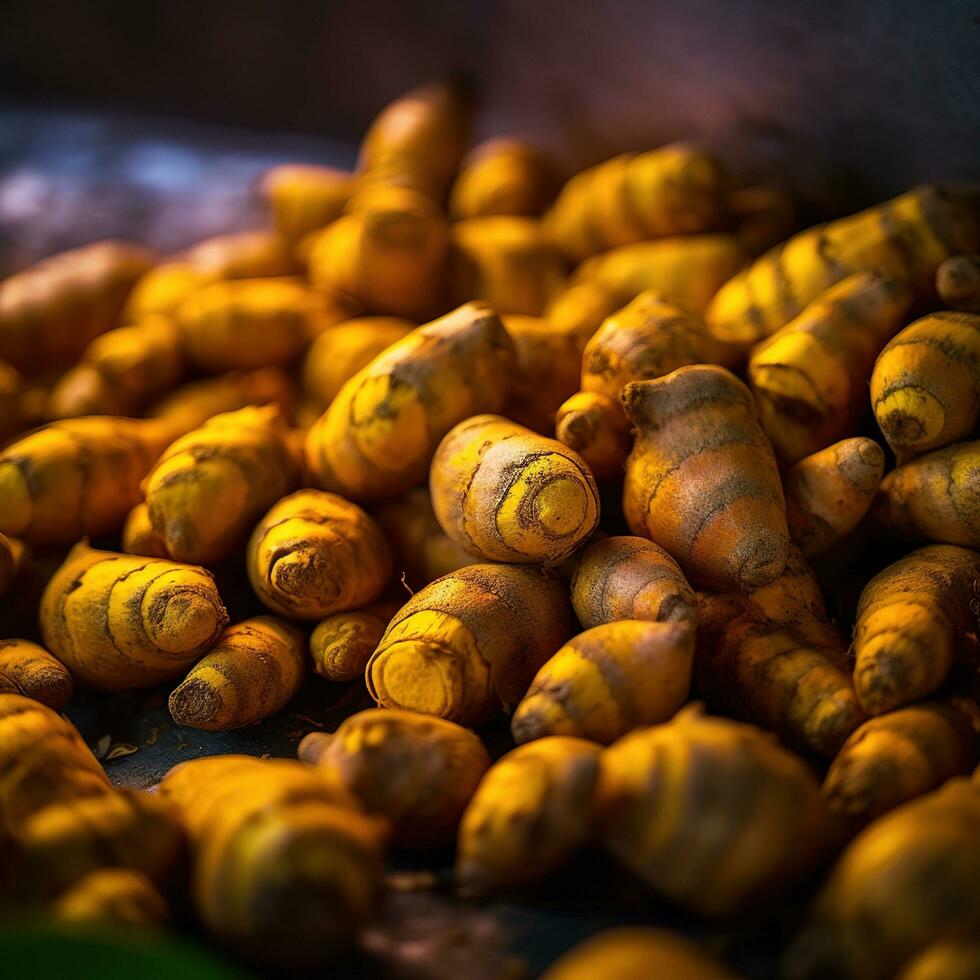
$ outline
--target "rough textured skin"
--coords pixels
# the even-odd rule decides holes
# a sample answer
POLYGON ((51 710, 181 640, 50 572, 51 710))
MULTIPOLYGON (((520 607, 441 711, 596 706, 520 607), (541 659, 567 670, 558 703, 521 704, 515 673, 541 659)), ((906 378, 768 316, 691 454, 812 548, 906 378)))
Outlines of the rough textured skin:
POLYGON ((515 349, 499 318, 485 306, 468 303, 444 317, 416 329, 388 349, 347 382, 324 415, 311 427, 306 444, 307 462, 319 486, 360 502, 386 500, 423 483, 439 441, 453 426, 476 413, 500 411, 505 403, 515 365, 515 349))
POLYGON ((757 404, 760 420, 780 459, 790 464, 853 432, 867 406, 867 384, 877 354, 905 322, 912 297, 905 286, 874 273, 863 273, 847 278, 819 295, 801 314, 752 351, 748 366, 748 379, 757 404))
MULTIPOLYGON (((618 297, 621 305, 646 290, 653 290, 697 313, 702 313, 718 290, 744 263, 747 257, 737 237, 729 234, 706 234, 685 236, 625 245, 589 259, 578 267, 574 277, 575 282, 590 282, 611 292, 618 297)), ((737 351, 729 359, 737 359, 737 351)))
POLYGON ((810 980, 831 976, 849 980, 887 980, 926 949, 943 941, 975 937, 980 926, 980 836, 975 831, 980 822, 980 786, 958 777, 932 793, 906 804, 875 821, 854 840, 836 863, 816 902, 810 927, 798 939, 788 956, 788 977, 810 980))
POLYGON ((672 144, 649 152, 623 154, 577 174, 566 183, 545 219, 547 233, 572 261, 580 261, 599 252, 649 239, 714 230, 727 224, 728 176, 717 159, 702 149, 682 144, 672 144))
POLYGON ((156 558, 171 559, 164 540, 154 529, 151 522, 147 505, 143 502, 134 507, 127 517, 122 529, 121 542, 121 551, 126 554, 156 558))
POLYGON ((373 121, 362 141, 358 164, 358 187, 379 185, 412 188, 441 206, 469 142, 471 106, 467 93, 451 84, 428 84, 409 91, 385 107, 373 121))
POLYGON ((936 268, 948 256, 976 249, 980 230, 969 197, 954 190, 928 186, 916 189, 868 210, 803 231, 763 255, 725 284, 711 303, 705 317, 718 339, 744 348, 773 333, 793 319, 822 292, 854 273, 876 271, 908 284, 916 298, 927 301, 933 293, 936 268))
POLYGON ((606 623, 629 619, 680 623, 693 628, 697 622, 699 602, 677 563, 662 548, 644 538, 614 535, 589 545, 578 558, 571 582, 572 603, 578 619, 586 629, 606 623))
POLYGON ((256 961, 282 967, 319 965, 340 947, 351 944, 374 910, 381 888, 383 829, 381 823, 358 812, 347 792, 314 769, 300 762, 233 756, 218 756, 185 762, 171 770, 161 783, 160 793, 180 806, 193 843, 192 892, 199 916, 216 938, 256 961))
POLYGON ((190 294, 178 307, 176 316, 187 355, 195 366, 211 374, 237 369, 246 370, 287 364, 305 349, 311 338, 322 332, 316 321, 322 315, 329 315, 323 298, 307 286, 287 279, 242 279, 213 283, 190 294))
POLYGON ((580 455, 587 464, 597 481, 613 480, 622 476, 632 444, 630 427, 618 399, 594 392, 579 391, 563 402, 556 413, 555 432, 558 441, 580 455))
POLYGON ((360 507, 334 494, 316 490, 300 490, 278 501, 258 523, 249 540, 246 552, 246 566, 253 589, 264 605, 287 618, 315 621, 335 613, 359 608, 376 600, 385 588, 392 571, 391 553, 381 529, 360 507))
POLYGON ((980 555, 966 548, 938 545, 921 548, 885 569, 869 582, 860 596, 853 641, 855 690, 862 705, 869 714, 879 715, 930 695, 943 683, 957 656, 975 653, 978 627, 975 607, 980 571, 980 555))
POLYGON ((280 368, 265 368, 254 371, 236 372, 185 384, 151 407, 149 414, 162 420, 176 433, 184 434, 200 427, 213 416, 238 410, 250 406, 276 405, 288 417, 293 406, 294 396, 292 381, 280 368))
POLYGON ((49 652, 31 641, 20 639, 2 639, 0 643, 0 690, 20 694, 33 699, 57 711, 63 708, 72 698, 74 691, 74 681, 66 667, 49 652))
POLYGON ((173 435, 168 424, 122 418, 95 416, 54 422, 6 446, 0 454, 0 532, 20 537, 29 543, 41 546, 68 545, 83 537, 109 534, 119 529, 129 511, 141 500, 140 483, 173 435))
POLYGON ((442 441, 431 463, 430 485, 433 507, 438 523, 455 543, 483 559, 521 563, 559 563, 569 556, 597 527, 599 516, 599 495, 593 476, 583 460, 566 447, 499 416, 479 415, 457 425, 442 441))
POLYGON ((517 138, 494 138, 478 145, 466 157, 452 187, 449 202, 449 211, 454 221, 493 215, 538 217, 554 198, 558 188, 557 169, 553 159, 536 147, 517 138))
POLYGON ((347 718, 333 735, 313 731, 299 744, 299 758, 314 764, 344 785, 369 812, 385 817, 392 824, 394 844, 410 848, 441 846, 454 840, 463 812, 492 761, 476 733, 448 721, 406 711, 370 709, 347 718))
POLYGON ((882 481, 872 511, 874 521, 892 535, 915 541, 928 540, 980 549, 980 441, 957 443, 916 458, 888 473, 882 481))
POLYGON ((18 576, 24 557, 24 545, 19 541, 0 533, 0 596, 7 592, 18 576))
POLYGON ((272 405, 259 408, 250 407, 210 418, 204 425, 171 443, 142 484, 152 525, 175 560, 210 564, 224 559, 237 547, 264 511, 296 486, 298 467, 278 408, 272 405))
POLYGON ((618 400, 627 383, 661 377, 683 366, 702 363, 722 363, 724 352, 708 333, 700 316, 663 299, 660 293, 648 289, 623 308, 609 316, 586 344, 581 361, 581 391, 597 397, 583 399, 575 395, 560 408, 560 423, 556 430, 559 440, 577 451, 577 443, 585 450, 583 456, 600 478, 610 478, 622 472, 629 449, 628 426, 618 400), (610 445, 622 448, 621 456, 612 459, 610 445))
POLYGON ((389 347, 409 334, 418 325, 411 321, 394 317, 360 317, 340 323, 322 332, 307 352, 303 366, 303 388, 306 395, 320 412, 328 407, 345 383, 389 347))
POLYGON ((963 939, 939 942, 927 947, 925 951, 915 958, 899 973, 897 980, 973 980, 980 975, 980 942, 963 939))
POLYGON ((107 793, 58 801, 40 809, 24 822, 18 834, 12 868, 16 895, 28 899, 49 899, 90 873, 108 867, 132 869, 161 885, 167 883, 185 856, 186 835, 178 813, 172 804, 153 794, 132 790, 116 790, 107 793))
POLYGON ((67 667, 80 685, 97 690, 118 691, 149 687, 180 675, 212 646, 229 620, 210 573, 201 568, 172 562, 93 550, 83 542, 74 547, 44 590, 40 608, 40 627, 45 646, 67 667))
POLYGON ((540 980, 640 980, 644 978, 668 980, 736 980, 735 975, 689 940, 665 930, 637 926, 607 929, 576 945, 545 971, 540 980))
POLYGON ((871 378, 871 399, 877 422, 889 444, 900 458, 940 448, 969 437, 975 430, 980 413, 980 315, 943 311, 918 319, 895 336, 879 355, 871 378))
POLYGON ((478 563, 479 559, 455 544, 438 524, 432 507, 431 498, 427 487, 418 487, 393 500, 386 502, 374 514, 394 553, 395 578, 401 578, 410 589, 416 590, 462 567, 478 563))
POLYGON ((329 681, 343 682, 363 678, 367 664, 378 645, 399 605, 379 602, 359 610, 339 613, 326 617, 312 631, 309 646, 315 672, 329 681))
POLYGON ((697 691, 708 699, 709 705, 777 732, 788 745, 823 756, 834 756, 845 740, 865 719, 852 685, 844 640, 828 620, 820 590, 811 570, 796 549, 791 549, 786 571, 772 583, 747 594, 701 594, 695 679, 697 691))
POLYGON ((148 878, 139 872, 122 868, 104 868, 92 872, 81 879, 58 898, 51 908, 51 915, 55 920, 72 926, 114 931, 136 930, 142 932, 160 927, 171 915, 166 901, 148 878))
POLYGON ((51 805, 114 793, 106 774, 73 725, 54 711, 34 700, 13 693, 0 693, 0 833, 18 835, 34 814, 51 805))
POLYGON ((800 460, 788 469, 783 477, 789 530, 793 540, 807 559, 823 553, 845 537, 858 526, 873 502, 881 481, 885 464, 885 451, 873 440, 862 436, 845 439, 800 460))
POLYGON ((565 586, 535 570, 516 566, 479 564, 460 569, 419 590, 395 616, 366 668, 368 691, 381 706, 401 708, 431 714, 469 726, 479 725, 501 708, 518 704, 539 667, 572 635, 572 616, 565 586))
POLYGON ((296 247, 307 234, 325 227, 340 217, 350 197, 354 184, 353 175, 346 171, 331 167, 306 164, 284 164, 272 168, 263 176, 260 186, 260 193, 270 212, 278 234, 288 247, 296 247))
POLYGON ((308 275, 314 285, 330 293, 338 293, 363 305, 365 313, 403 317, 418 321, 428 320, 444 305, 442 297, 449 244, 449 228, 441 211, 429 198, 406 187, 373 187, 354 196, 343 216, 310 238, 307 251, 308 275))
POLYGON ((980 313, 980 255, 959 255, 950 257, 939 265, 936 275, 936 290, 943 304, 955 310, 970 313, 980 313))
POLYGON ((133 284, 151 267, 153 256, 143 248, 123 242, 102 241, 55 255, 7 278, 0 285, 0 358, 24 373, 71 364, 97 335, 114 326, 133 284))
POLYGON ((573 735, 607 745, 637 727, 668 721, 685 702, 690 690, 695 634, 689 625, 625 619, 596 626, 574 637, 541 667, 514 713, 511 728, 515 741, 522 743, 552 735, 573 735))
POLYGON ((149 317, 139 323, 111 330, 95 339, 82 354, 80 363, 61 377, 52 391, 47 410, 48 416, 53 419, 93 415, 131 416, 139 413, 149 401, 173 387, 184 375, 184 361, 179 330, 173 322, 163 317, 149 317))
POLYGON ((850 820, 866 824, 886 812, 939 786, 952 777, 970 773, 978 759, 978 739, 966 715, 951 705, 940 702, 926 702, 890 712, 867 721, 851 735, 834 760, 823 784, 823 791, 831 808, 850 820))
POLYGON ((559 254, 546 239, 539 222, 531 218, 508 216, 488 216, 457 222, 452 227, 452 256, 449 273, 451 296, 456 303, 479 298, 501 313, 539 316, 564 287, 566 279, 565 266, 559 254))
POLYGON ((523 884, 542 878, 560 867, 591 836, 594 804, 599 776, 599 746, 581 739, 553 735, 516 748, 494 764, 484 776, 463 816, 459 832, 455 873, 457 882, 467 891, 477 893, 523 884))
POLYGON ((554 431, 556 413, 564 400, 578 389, 583 347, 579 331, 573 327, 561 326, 544 317, 517 315, 505 315, 502 321, 515 346, 517 357, 517 374, 511 386, 511 394, 503 413, 507 418, 540 434, 551 435, 554 431))
POLYGON ((811 867, 820 857, 832 825, 813 776, 804 762, 754 727, 719 718, 708 718, 691 709, 681 712, 671 722, 628 734, 603 753, 600 797, 599 836, 604 844, 622 863, 665 897, 701 915, 725 916, 811 867))
POLYGON ((289 623, 271 616, 258 616, 228 627, 207 654, 193 666, 187 676, 169 696, 170 714, 178 724, 210 731, 225 731, 254 725, 282 709, 299 690, 306 672, 306 649, 303 635, 298 628, 289 623))
POLYGON ((755 415, 751 395, 743 383, 722 367, 698 365, 679 369, 661 379, 627 384, 622 397, 626 414, 637 430, 634 448, 627 461, 623 501, 624 514, 632 533, 652 539, 672 555, 694 585, 724 590, 748 590, 775 580, 784 570, 789 544, 783 495, 773 451, 755 415))

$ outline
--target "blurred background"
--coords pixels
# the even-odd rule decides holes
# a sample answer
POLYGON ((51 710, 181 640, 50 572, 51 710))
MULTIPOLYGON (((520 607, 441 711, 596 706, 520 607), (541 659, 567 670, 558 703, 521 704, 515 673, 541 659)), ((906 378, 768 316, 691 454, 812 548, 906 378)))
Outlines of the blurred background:
POLYGON ((980 4, 973 0, 685 0, 411 0, 139 0, 4 0, 0 36, 0 263, 9 270, 56 250, 109 234, 138 238, 169 251, 203 237, 258 222, 251 190, 258 172, 282 159, 352 164, 358 138, 381 105, 420 81, 463 71, 477 82, 482 101, 477 137, 516 131, 555 151, 569 171, 617 152, 694 136, 721 151, 745 180, 777 173, 799 193, 805 220, 833 216, 889 196, 919 181, 976 178, 980 154, 980 4))

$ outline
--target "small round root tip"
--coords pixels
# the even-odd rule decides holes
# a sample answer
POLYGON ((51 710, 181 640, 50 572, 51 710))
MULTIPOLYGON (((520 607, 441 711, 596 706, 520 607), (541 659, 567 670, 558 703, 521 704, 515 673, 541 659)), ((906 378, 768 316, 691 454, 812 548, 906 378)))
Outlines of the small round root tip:
POLYGON ((191 678, 180 684, 170 695, 168 705, 171 715, 178 724, 190 727, 205 728, 216 718, 222 707, 221 699, 212 686, 197 678, 191 678))
POLYGON ((938 437, 946 422, 945 410, 933 394, 919 387, 905 387, 888 394, 875 405, 875 414, 880 428, 892 449, 915 450, 930 443, 938 437))
POLYGON ((149 605, 145 606, 144 627, 149 638, 158 649, 171 653, 183 653, 205 647, 218 636, 229 619, 219 600, 197 585, 179 586, 172 585, 149 596, 149 605))
POLYGON ((323 732, 314 731, 307 734, 300 742, 297 749, 297 755, 299 760, 316 766, 325 754, 332 740, 333 736, 323 732))
POLYGON ((585 521, 589 510, 589 501, 586 488, 581 481, 570 477, 560 476, 548 481, 533 497, 532 510, 534 521, 548 537, 565 537, 577 531, 585 521))

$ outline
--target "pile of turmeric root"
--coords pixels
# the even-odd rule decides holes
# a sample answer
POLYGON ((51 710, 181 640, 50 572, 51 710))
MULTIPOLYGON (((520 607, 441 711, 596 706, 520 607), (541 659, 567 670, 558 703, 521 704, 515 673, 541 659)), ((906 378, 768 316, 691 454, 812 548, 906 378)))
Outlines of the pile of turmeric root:
MULTIPOLYGON (((454 886, 466 897, 524 888, 553 875, 585 847, 599 847, 655 895, 698 917, 729 922, 812 885, 817 892, 795 936, 773 935, 787 979, 964 980, 980 976, 980 645, 980 187, 921 187, 856 215, 797 232, 790 197, 777 186, 738 187, 716 156, 687 144, 622 155, 562 181, 553 160, 524 140, 498 138, 469 150, 470 106, 453 88, 431 85, 389 104, 369 128, 353 173, 307 165, 278 166, 261 181, 271 228, 224 236, 164 258, 136 245, 105 241, 52 257, 0 282, 0 586, 19 633, 0 640, 0 825, 3 901, 69 922, 152 929, 189 914, 234 954, 273 966, 320 965, 357 939, 384 895, 386 858, 401 851, 455 854, 454 886), (175 724, 217 732, 256 725, 285 707, 303 685, 363 684, 378 706, 301 740, 297 760, 215 755, 177 764, 151 793, 117 788, 62 711, 78 689, 107 693, 162 687, 175 724), (215 572, 240 568, 261 614, 231 622, 215 572), (493 760, 478 733, 506 718, 516 747, 493 760), (25 576, 44 586, 35 605, 21 598, 25 576)), ((612 930, 571 951, 547 972, 548 980, 734 977, 723 955, 653 927, 612 930)))

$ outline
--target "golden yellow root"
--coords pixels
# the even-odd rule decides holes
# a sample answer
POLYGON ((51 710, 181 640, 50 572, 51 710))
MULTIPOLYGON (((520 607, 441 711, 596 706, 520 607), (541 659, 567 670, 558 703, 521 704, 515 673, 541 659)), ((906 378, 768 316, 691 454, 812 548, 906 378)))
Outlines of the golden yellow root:
POLYGON ((161 317, 151 317, 131 326, 117 328, 97 337, 83 352, 80 363, 62 376, 52 392, 47 411, 48 416, 53 419, 95 415, 115 415, 128 416, 136 414, 151 400, 174 386, 184 374, 184 363, 179 330, 173 322, 161 317))
POLYGON ((704 717, 690 708, 666 724, 629 733, 602 754, 599 835, 606 847, 628 868, 665 897, 701 915, 729 915, 749 901, 805 871, 820 858, 831 825, 816 780, 805 763, 756 728, 724 719, 704 717), (711 820, 705 820, 705 801, 710 799, 711 820))
POLYGON ((948 256, 976 250, 980 231, 969 195, 958 190, 926 186, 919 188, 863 212, 803 231, 763 255, 725 284, 711 303, 705 318, 719 340, 746 348, 790 322, 823 291, 854 273, 875 271, 908 284, 917 299, 927 300, 933 292, 936 268, 948 256))
POLYGON ((546 320, 561 334, 574 336, 580 348, 584 350, 585 345, 599 328, 603 321, 632 297, 623 298, 616 289, 607 288, 600 283, 588 279, 572 283, 552 300, 545 313, 546 320))
POLYGON ((682 144, 675 144, 643 153, 622 155, 580 172, 568 181, 545 218, 548 234, 572 261, 580 261, 593 254, 633 243, 667 236, 697 233, 722 227, 727 221, 728 176, 720 162, 704 150, 682 144))
POLYGON ((350 681, 363 677, 368 662, 381 640, 397 607, 392 608, 383 603, 359 610, 337 613, 327 617, 317 624, 310 637, 310 651, 316 673, 328 680, 338 682, 350 681))
POLYGON ((555 432, 558 441, 581 456, 598 482, 613 480, 622 477, 632 444, 630 426, 618 401, 600 393, 581 391, 568 398, 560 407, 556 415, 555 432))
POLYGON ((18 576, 23 562, 25 549, 22 543, 16 539, 0 534, 0 596, 6 593, 18 576))
POLYGON ((576 945, 548 968, 542 976, 542 980, 634 980, 661 978, 673 980, 736 980, 735 975, 689 940, 665 930, 637 926, 607 929, 576 945))
POLYGON ((820 590, 809 567, 795 548, 791 550, 785 572, 771 584, 747 594, 701 594, 695 684, 698 692, 706 697, 711 706, 777 732, 786 743, 804 751, 833 757, 846 739, 865 719, 852 685, 844 640, 828 620, 820 590))
POLYGON ((312 234, 308 247, 308 273, 312 284, 331 293, 339 293, 363 305, 366 313, 403 317, 418 321, 427 320, 446 306, 443 297, 445 268, 449 244, 449 228, 439 208, 426 197, 406 187, 379 187, 356 194, 343 216, 321 231, 312 234))
POLYGON ((140 932, 159 928, 169 917, 170 911, 166 901, 148 878, 139 872, 122 868, 106 868, 91 872, 68 889, 52 906, 51 914, 57 921, 75 926, 96 927, 120 932, 135 929, 140 932))
POLYGON ((229 280, 280 277, 298 272, 294 259, 277 235, 271 231, 256 230, 230 233, 205 239, 192 246, 175 258, 179 262, 186 262, 212 280, 229 280))
POLYGON ((523 884, 546 876, 562 865, 590 836, 593 823, 593 810, 599 774, 599 746, 581 739, 553 736, 516 748, 489 768, 463 815, 459 832, 455 873, 457 882, 468 891, 478 893, 523 884))
POLYGON ((849 820, 867 823, 888 811, 937 787, 954 776, 968 774, 977 762, 977 737, 967 717, 953 706, 942 702, 926 702, 884 714, 865 723, 852 734, 834 760, 823 785, 823 791, 831 808, 849 820))
POLYGON ((228 619, 211 575, 202 568, 166 561, 93 550, 84 541, 74 547, 45 590, 40 609, 41 632, 46 647, 67 667, 80 685, 98 690, 117 691, 149 687, 180 675, 215 643, 228 619))
POLYGON ((358 186, 390 185, 409 188, 426 195, 435 203, 442 204, 469 142, 471 99, 461 87, 448 84, 429 84, 415 88, 387 105, 373 121, 362 141, 358 164, 358 186))
POLYGON ((252 369, 287 364, 305 349, 311 338, 322 332, 316 321, 328 313, 323 299, 310 287, 285 279, 244 279, 217 282, 194 292, 179 305, 176 315, 184 345, 190 359, 198 368, 214 373, 238 369, 252 369))
POLYGON ((422 589, 396 614, 366 669, 368 691, 379 705, 432 714, 471 727, 487 720, 502 705, 509 708, 519 703, 537 670, 572 634, 572 615, 564 586, 532 569, 505 565, 472 565, 445 576, 422 589))
POLYGON ((936 290, 942 303, 955 310, 971 313, 980 313, 980 255, 956 255, 947 259, 938 266, 936 277, 936 290))
POLYGON ((616 536, 597 541, 586 548, 578 558, 571 582, 572 603, 580 623, 586 629, 603 624, 628 619, 679 623, 693 628, 697 624, 698 608, 697 598, 676 562, 659 546, 643 538, 624 536, 616 536))
POLYGON ((299 629, 287 622, 270 616, 258 616, 227 628, 210 651, 190 671, 169 697, 169 709, 174 721, 181 725, 211 731, 223 731, 247 727, 257 724, 283 708, 301 687, 306 670, 306 652, 304 638, 299 629))
POLYGON ((972 608, 976 598, 976 584, 980 579, 980 557, 975 552, 955 546, 936 545, 919 549, 884 570, 867 584, 859 600, 853 644, 855 690, 864 710, 877 716, 929 695, 940 687, 958 655, 976 651, 977 620, 972 608))
POLYGON ((553 440, 538 435, 499 416, 478 415, 456 426, 441 443, 431 464, 430 483, 433 507, 441 528, 459 545, 484 559, 522 563, 560 563, 594 532, 599 520, 599 494, 591 472, 577 454, 553 440))
POLYGON ((0 454, 0 532, 20 537, 32 544, 43 546, 67 545, 83 537, 108 534, 119 529, 129 511, 141 500, 140 484, 170 438, 169 426, 162 423, 111 417, 96 416, 55 422, 7 446, 0 454))
POLYGON ((171 560, 171 556, 162 537, 155 531, 150 520, 148 507, 145 502, 136 505, 127 517, 122 529, 121 550, 126 554, 171 560))
POLYGON ((791 536, 806 557, 813 557, 826 551, 853 531, 865 516, 879 488, 885 464, 885 453, 876 442, 863 436, 843 440, 800 460, 784 474, 783 483, 786 498, 787 518, 791 536))
POLYGON ((439 846, 454 839, 463 812, 492 761, 475 733, 445 720, 403 711, 370 709, 347 718, 333 735, 313 731, 300 742, 299 756, 340 781, 370 812, 384 817, 392 823, 394 843, 409 848, 439 846))
POLYGON ((622 396, 626 415, 638 430, 634 448, 628 459, 623 499, 624 514, 632 533, 650 538, 670 553, 695 585, 725 590, 751 589, 775 580, 785 568, 789 542, 782 489, 772 448, 756 417, 750 392, 734 375, 719 366, 699 365, 684 367, 660 379, 628 384, 622 396))
POLYGON ((555 164, 545 153, 532 145, 518 139, 496 138, 480 144, 467 155, 453 185, 449 202, 449 211, 455 221, 494 215, 538 217, 552 201, 558 189, 558 178, 555 164))
POLYGON ((330 167, 305 164, 284 164, 272 168, 262 178, 260 192, 271 214, 278 234, 289 247, 294 248, 307 234, 325 227, 340 217, 350 197, 354 183, 353 175, 346 171, 330 167))
POLYGON ((162 885, 168 882, 185 857, 186 835, 178 813, 171 803, 152 794, 131 790, 114 790, 99 795, 65 800, 43 807, 24 822, 18 834, 12 863, 14 884, 17 895, 27 899, 49 899, 85 876, 102 868, 115 867, 131 869, 162 885))
POLYGON ((893 535, 915 541, 932 541, 980 549, 980 509, 977 505, 978 485, 980 478, 980 441, 957 443, 916 458, 888 473, 882 480, 872 513, 877 524, 893 535))
POLYGON ((55 804, 110 794, 114 792, 104 771, 72 724, 54 711, 34 700, 13 693, 0 693, 0 833, 18 835, 33 815, 44 808, 55 804))
POLYGON ((338 324, 322 332, 306 353, 303 368, 303 382, 304 392, 316 408, 318 414, 329 406, 345 383, 389 347, 406 336, 416 325, 411 321, 393 317, 360 317, 338 324))
POLYGON ((871 399, 877 422, 889 444, 900 458, 940 448, 969 437, 975 431, 980 410, 980 316, 944 311, 923 317, 904 329, 884 348, 875 364, 871 380, 871 399))
POLYGON ((530 218, 507 216, 471 218, 452 225, 453 250, 449 273, 451 294, 456 303, 480 298, 500 313, 540 316, 549 304, 564 288, 566 279, 565 266, 558 252, 548 243, 538 222, 530 218))
POLYGON ((251 584, 261 602, 273 611, 294 619, 317 620, 332 614, 359 608, 377 599, 386 586, 392 570, 391 554, 381 529, 361 508, 336 495, 316 490, 301 490, 277 502, 255 527, 247 547, 246 564, 251 584))
POLYGON ((375 909, 381 886, 383 829, 377 821, 353 809, 350 797, 339 787, 304 763, 282 760, 262 760, 239 756, 217 756, 183 763, 170 771, 161 783, 160 793, 181 807, 193 844, 192 892, 199 916, 218 940, 257 961, 284 967, 317 965, 354 940, 375 909))
POLYGON ((71 699, 74 692, 74 681, 66 667, 46 650, 31 641, 20 639, 0 640, 0 689, 29 697, 55 710, 61 710, 71 699))
POLYGON ((975 831, 980 822, 980 789, 965 779, 951 779, 940 789, 904 805, 874 822, 853 841, 836 864, 817 899, 810 924, 786 957, 791 976, 815 980, 821 977, 854 977, 863 980, 890 980, 903 967, 934 944, 961 937, 974 938, 980 928, 980 838, 975 831))
POLYGON ((308 464, 319 486, 356 501, 377 501, 393 497, 423 483, 439 441, 455 424, 478 413, 499 411, 504 407, 515 364, 514 347, 499 318, 485 306, 470 303, 439 319, 416 329, 384 352, 345 384, 324 415, 309 431, 306 448, 308 464))
POLYGON ((820 450, 853 431, 867 407, 867 385, 876 356, 905 322, 912 296, 904 286, 873 273, 862 273, 845 279, 818 296, 800 315, 751 352, 748 375, 763 426, 783 462, 791 463, 820 450))
POLYGON ((394 553, 395 578, 401 578, 410 589, 417 590, 440 578, 465 566, 478 563, 479 559, 454 543, 439 525, 434 513, 429 492, 426 487, 418 487, 381 506, 374 514, 394 553))
MULTIPOLYGON (((577 268, 574 282, 590 282, 615 294, 623 304, 647 290, 656 291, 669 300, 698 313, 705 311, 714 295, 746 261, 747 256, 736 236, 725 234, 708 234, 678 237, 623 246, 589 259, 577 268)), ((737 359, 737 351, 728 358, 737 359)))
POLYGON ((690 689, 695 635, 689 625, 625 619, 598 625, 573 638, 541 667, 514 713, 511 728, 515 741, 522 743, 552 735, 576 736, 607 744, 638 727, 668 721, 687 699, 690 689))
POLYGON ((942 941, 932 944, 921 954, 913 959, 898 975, 897 980, 973 980, 980 975, 980 942, 965 940, 942 941))
POLYGON ((278 407, 266 406, 262 408, 251 407, 213 417, 207 423, 172 443, 146 478, 143 487, 153 529, 160 535, 174 560, 210 564, 224 559, 238 546, 259 517, 272 504, 294 488, 299 472, 278 407))
POLYGON ((250 406, 277 405, 286 417, 290 416, 295 398, 292 380, 279 368, 265 368, 254 371, 235 372, 190 383, 178 388, 151 408, 148 414, 161 420, 173 432, 182 435, 200 427, 213 416, 238 410, 250 406))
POLYGON ((554 430, 556 413, 563 402, 578 389, 583 347, 577 332, 563 329, 548 319, 535 316, 507 315, 502 317, 505 328, 512 339, 517 353, 517 375, 511 387, 511 394, 503 413, 507 418, 540 434, 551 435, 554 430))
POLYGON ((0 285, 0 358, 19 370, 32 373, 73 363, 94 337, 114 326, 133 284, 151 267, 153 256, 143 248, 123 242, 102 241, 55 255, 8 277, 0 285))

